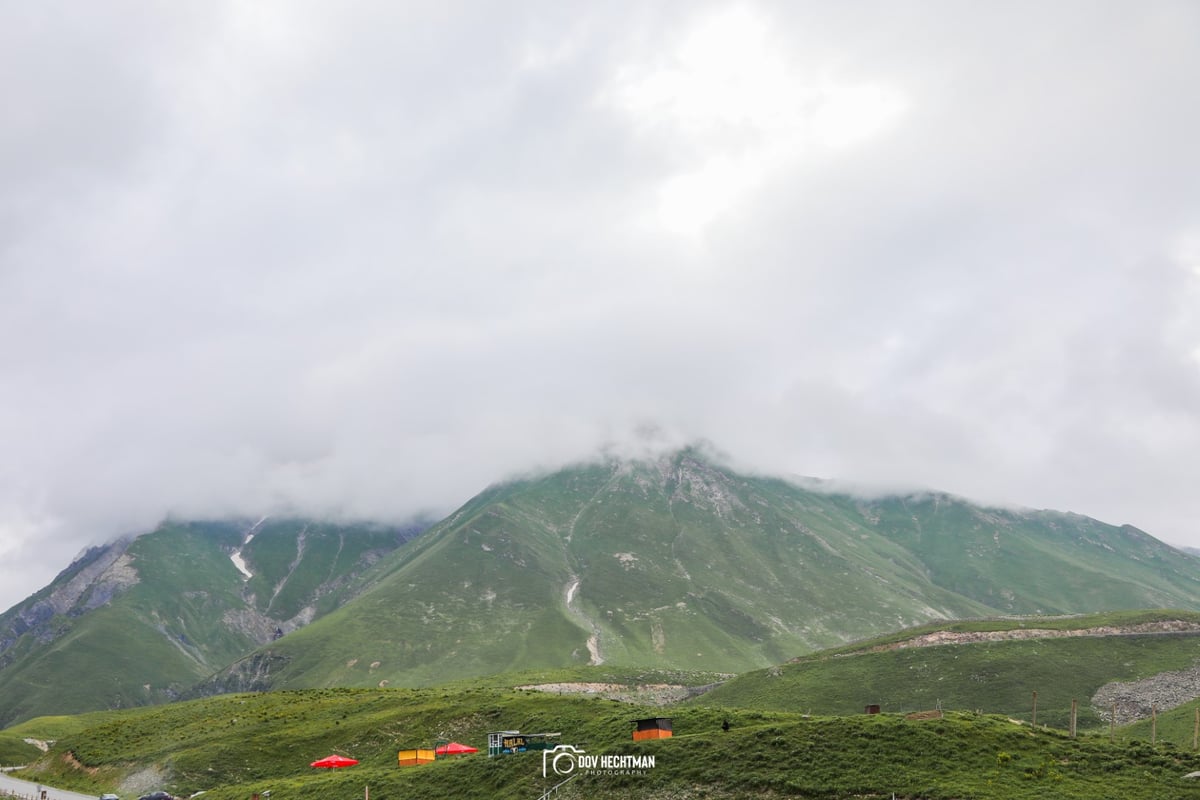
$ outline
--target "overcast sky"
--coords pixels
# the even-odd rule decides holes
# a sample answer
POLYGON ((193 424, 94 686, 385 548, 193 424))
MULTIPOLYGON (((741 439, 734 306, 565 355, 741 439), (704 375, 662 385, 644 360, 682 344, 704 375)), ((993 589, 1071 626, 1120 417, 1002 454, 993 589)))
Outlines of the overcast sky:
POLYGON ((743 469, 942 490, 982 501, 1079 512, 1114 524, 1131 523, 1172 544, 1200 544, 1200 3, 1180 2, 523 2, 0 2, 0 610, 48 583, 83 546, 151 528, 162 518, 293 511, 398 519, 419 511, 446 512, 513 471, 552 467, 615 445, 708 440, 743 469))

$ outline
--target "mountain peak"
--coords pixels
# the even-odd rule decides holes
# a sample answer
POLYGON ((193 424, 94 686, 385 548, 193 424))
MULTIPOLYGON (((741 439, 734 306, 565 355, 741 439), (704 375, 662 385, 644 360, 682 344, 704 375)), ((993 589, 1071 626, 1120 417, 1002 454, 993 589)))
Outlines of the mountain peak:
POLYGON ((291 519, 268 519, 247 535, 248 523, 174 521, 127 544, 89 553, 44 591, 0 619, 0 722, 39 713, 158 702, 188 693, 317 686, 417 686, 510 671, 594 665, 729 673, 778 664, 808 652, 933 620, 1142 608, 1200 608, 1200 583, 1193 559, 1134 529, 1065 513, 985 508, 937 491, 878 495, 740 473, 702 444, 636 457, 606 457, 492 486, 425 532, 291 519), (123 676, 121 686, 99 688, 79 676, 78 663, 106 666, 96 674, 123 676), (58 686, 52 696, 33 687, 58 686))

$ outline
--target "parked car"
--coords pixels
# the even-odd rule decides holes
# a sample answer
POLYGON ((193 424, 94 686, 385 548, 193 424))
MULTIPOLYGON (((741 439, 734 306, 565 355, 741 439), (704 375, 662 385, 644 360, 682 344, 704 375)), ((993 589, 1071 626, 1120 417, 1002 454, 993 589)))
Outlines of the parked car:
POLYGON ((106 793, 100 795, 98 800, 120 800, 119 796, 115 794, 111 793, 106 793))
POLYGON ((160 790, 141 796, 138 800, 176 800, 176 798, 168 793, 160 790))

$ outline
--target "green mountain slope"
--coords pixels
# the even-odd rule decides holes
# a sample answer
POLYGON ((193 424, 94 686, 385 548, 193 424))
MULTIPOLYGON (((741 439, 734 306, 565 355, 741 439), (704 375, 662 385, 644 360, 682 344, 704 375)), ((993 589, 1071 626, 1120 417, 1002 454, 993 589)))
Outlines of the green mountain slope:
POLYGON ((47 588, 0 616, 0 724, 44 713, 68 713, 101 708, 121 708, 174 700, 192 684, 281 634, 302 625, 351 597, 356 579, 385 554, 397 548, 411 533, 372 526, 335 526, 284 520, 251 525, 228 522, 165 524, 154 532, 89 552, 47 588), (230 557, 238 553, 252 577, 247 579, 230 557))
POLYGON ((921 560, 932 583, 1010 614, 1032 614, 1109 609, 1177 607, 1185 599, 1184 607, 1195 607, 1198 561, 1130 526, 1114 527, 1080 515, 1052 512, 1019 512, 979 508, 943 495, 927 495, 874 501, 863 509, 875 528, 921 560))
POLYGON ((775 479, 736 474, 690 449, 658 460, 591 464, 491 488, 379 566, 377 582, 365 594, 314 624, 257 652, 207 684, 205 691, 321 686, 427 685, 475 675, 592 663, 733 672, 771 665, 817 649, 935 619, 1156 607, 1200 608, 1198 562, 1138 531, 1061 513, 984 509, 942 494, 868 500, 775 479))

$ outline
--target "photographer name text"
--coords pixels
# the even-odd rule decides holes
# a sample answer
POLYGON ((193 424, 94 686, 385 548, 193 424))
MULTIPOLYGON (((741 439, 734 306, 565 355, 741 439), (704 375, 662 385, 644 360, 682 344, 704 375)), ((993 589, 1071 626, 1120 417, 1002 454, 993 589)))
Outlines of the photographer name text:
POLYGON ((652 769, 655 765, 655 755, 584 755, 576 755, 576 766, 583 770, 612 770, 635 769, 652 769))

